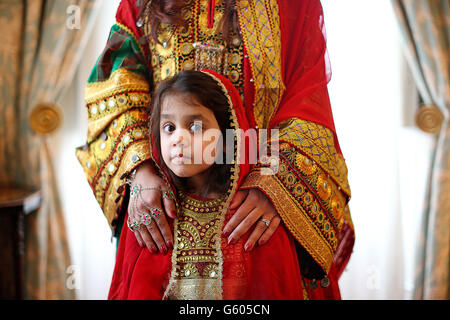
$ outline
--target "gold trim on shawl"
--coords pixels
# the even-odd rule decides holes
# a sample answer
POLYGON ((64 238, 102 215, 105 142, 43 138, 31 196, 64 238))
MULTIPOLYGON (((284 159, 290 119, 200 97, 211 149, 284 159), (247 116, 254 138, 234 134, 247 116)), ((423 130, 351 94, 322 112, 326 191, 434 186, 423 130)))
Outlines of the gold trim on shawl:
POLYGON ((334 251, 323 237, 321 237, 311 221, 307 218, 308 215, 291 194, 283 186, 277 179, 275 175, 262 175, 259 170, 254 170, 248 175, 242 188, 257 188, 263 191, 272 201, 287 228, 291 233, 299 242, 311 255, 318 264, 328 273, 334 255, 334 251))
POLYGON ((139 91, 140 92, 149 92, 149 86, 148 82, 143 75, 138 74, 130 71, 125 68, 119 68, 112 73, 108 80, 100 82, 88 83, 85 89, 85 96, 86 104, 91 104, 103 99, 122 93, 133 92, 139 91))
POLYGON ((124 68, 120 68, 112 73, 110 78, 106 81, 93 83, 87 85, 85 91, 85 97, 88 115, 88 127, 87 142, 90 143, 97 138, 100 133, 115 119, 125 112, 130 109, 139 107, 144 108, 150 104, 150 100, 149 85, 144 76, 131 72, 124 68))
POLYGON ((330 175, 349 198, 351 197, 351 192, 348 180, 348 170, 343 156, 337 152, 334 143, 334 136, 332 131, 327 128, 316 123, 296 118, 294 118, 284 122, 279 125, 279 138, 280 144, 287 142, 291 144, 306 154, 308 157, 317 162, 325 172, 330 175))
POLYGON ((116 210, 118 205, 116 200, 123 195, 125 190, 121 193, 118 192, 119 187, 125 183, 125 180, 121 178, 130 174, 132 170, 138 166, 149 157, 148 148, 148 140, 144 140, 134 144, 127 149, 125 154, 115 175, 110 179, 109 186, 104 195, 103 210, 107 219, 110 224, 114 219, 116 215, 116 210), (136 161, 136 156, 141 160, 136 161))
POLYGON ((255 91, 255 97, 253 110, 256 123, 259 128, 267 128, 271 120, 277 111, 283 94, 285 90, 282 77, 281 52, 281 40, 280 21, 278 5, 276 0, 251 0, 238 2, 238 12, 240 25, 243 38, 248 54, 251 66, 255 91))
POLYGON ((141 109, 133 109, 128 112, 122 114, 115 119, 108 125, 100 136, 87 145, 77 148, 76 155, 85 172, 86 176, 95 196, 105 215, 110 225, 116 214, 116 208, 121 205, 117 200, 119 196, 123 196, 124 190, 118 191, 118 189, 124 181, 120 181, 123 175, 150 158, 147 118, 146 112, 141 109))

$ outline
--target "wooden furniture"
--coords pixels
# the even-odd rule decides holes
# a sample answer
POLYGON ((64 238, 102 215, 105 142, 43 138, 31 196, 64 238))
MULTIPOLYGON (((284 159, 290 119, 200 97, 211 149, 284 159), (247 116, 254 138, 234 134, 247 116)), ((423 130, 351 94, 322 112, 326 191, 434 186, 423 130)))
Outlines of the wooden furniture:
POLYGON ((23 299, 24 277, 25 229, 25 217, 39 208, 41 201, 41 191, 24 188, 12 187, 4 187, 0 186, 0 219, 1 223, 0 236, 0 299, 23 299))

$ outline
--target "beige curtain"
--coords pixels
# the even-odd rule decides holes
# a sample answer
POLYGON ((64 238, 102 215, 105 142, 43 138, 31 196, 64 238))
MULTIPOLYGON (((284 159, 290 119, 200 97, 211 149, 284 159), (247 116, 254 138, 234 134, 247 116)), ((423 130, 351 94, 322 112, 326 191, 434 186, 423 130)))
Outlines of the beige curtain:
POLYGON ((429 180, 429 189, 427 197, 427 205, 424 215, 423 231, 418 254, 417 277, 415 292, 415 299, 450 299, 450 262, 449 258, 450 252, 450 126, 449 122, 450 106, 450 0, 392 0, 399 23, 405 46, 405 52, 415 79, 416 84, 424 101, 424 105, 420 111, 430 123, 438 122, 437 128, 436 147, 434 151, 434 159, 429 180))
POLYGON ((68 279, 67 269, 71 264, 63 213, 59 202, 52 163, 51 146, 47 144, 46 137, 58 120, 71 117, 64 114, 64 106, 60 106, 59 111, 52 106, 57 105, 65 90, 72 80, 86 42, 99 8, 99 0, 1 0, 0 5, 0 76, 0 169, 0 184, 39 188, 42 192, 43 198, 41 209, 26 218, 25 298, 30 299, 75 299, 74 289, 67 285, 68 279), (38 132, 31 129, 29 121, 33 123, 38 132))

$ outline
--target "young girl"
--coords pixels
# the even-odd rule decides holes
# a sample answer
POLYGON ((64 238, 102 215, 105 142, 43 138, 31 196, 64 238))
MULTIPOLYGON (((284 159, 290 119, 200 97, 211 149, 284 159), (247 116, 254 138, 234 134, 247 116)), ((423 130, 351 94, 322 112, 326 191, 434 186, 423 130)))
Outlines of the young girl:
POLYGON ((109 299, 303 299, 305 286, 300 270, 294 238, 280 225, 268 243, 249 252, 243 250, 247 235, 231 246, 222 236, 223 227, 234 212, 227 210, 242 181, 249 173, 249 165, 245 159, 253 144, 245 143, 237 133, 232 141, 225 141, 229 130, 245 132, 249 127, 238 91, 226 78, 212 71, 185 71, 161 83, 155 94, 151 120, 153 154, 161 170, 176 189, 179 217, 170 223, 174 236, 174 249, 167 255, 153 253, 139 246, 131 229, 152 222, 158 215, 144 215, 144 220, 131 222, 128 229, 123 227, 109 299), (235 161, 229 163, 231 152, 235 161))

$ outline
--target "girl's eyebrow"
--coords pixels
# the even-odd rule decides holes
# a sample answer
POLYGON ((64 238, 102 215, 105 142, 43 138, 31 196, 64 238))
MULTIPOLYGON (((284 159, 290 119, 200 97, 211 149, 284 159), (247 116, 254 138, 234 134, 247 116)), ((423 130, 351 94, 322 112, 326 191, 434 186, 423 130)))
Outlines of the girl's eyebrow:
MULTIPOLYGON (((184 121, 199 120, 200 120, 207 123, 210 121, 201 114, 189 114, 191 115, 187 115, 182 118, 184 121)), ((161 114, 161 119, 165 119, 165 120, 174 118, 177 117, 173 114, 161 114)))

